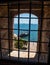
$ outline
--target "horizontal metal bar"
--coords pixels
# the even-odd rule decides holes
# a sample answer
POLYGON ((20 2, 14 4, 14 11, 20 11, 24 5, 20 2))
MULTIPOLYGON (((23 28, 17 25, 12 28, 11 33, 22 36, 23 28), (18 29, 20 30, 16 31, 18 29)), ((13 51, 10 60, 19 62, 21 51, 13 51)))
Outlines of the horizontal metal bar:
MULTIPOLYGON (((33 51, 29 51, 30 54, 31 53, 38 53, 40 52, 33 51)), ((41 52, 41 55, 43 53, 44 54, 48 54, 47 50, 46 52, 41 52)), ((20 52, 28 52, 28 51, 20 50, 20 52)), ((0 49, 9 50, 8 48, 7 48, 2 48, 0 49)), ((13 49, 9 49, 13 51, 19 51, 14 49, 13 49)))
MULTIPOLYGON (((48 18, 46 18, 42 17, 44 18, 38 17, 40 18, 32 17, 30 18, 33 19, 50 19, 50 18, 46 17, 48 18)), ((19 19, 21 18, 22 19, 29 19, 29 17, 19 17, 19 19)), ((9 18, 6 16, 0 16, 0 18, 9 18)), ((15 17, 11 16, 11 18, 18 18, 18 17, 15 17)))
MULTIPOLYGON (((13 30, 25 31, 29 31, 29 30, 25 29, 19 29, 13 28, 15 29, 10 28, 10 31, 13 30)), ((38 31, 46 32, 50 32, 50 30, 32 30, 30 29, 30 31, 38 31)), ((1 28, 2 30, 0 31, 4 30, 8 30, 8 28, 1 28)))
MULTIPOLYGON (((29 9, 20 9, 20 11, 29 11, 29 9)), ((18 11, 18 9, 10 9, 10 11, 18 11)), ((40 10, 42 9, 40 9, 30 9, 34 11, 35 10, 35 11, 40 10)))
MULTIPOLYGON (((41 43, 45 44, 49 42, 45 42, 33 41, 25 41, 28 42, 34 42, 41 43)), ((1 38, 1 40, 13 40, 11 41, 16 40, 11 38, 9 39, 5 38, 1 38)), ((21 41, 20 39, 19 41, 21 41)), ((17 41, 18 41, 18 40, 17 39, 17 41)))
MULTIPOLYGON (((39 7, 43 5, 41 4, 36 4, 38 3, 34 4, 36 3, 32 3, 32 5, 36 6, 40 6, 39 7)), ((9 2, 9 6, 17 6, 18 2, 14 3, 16 4, 10 4, 9 2)), ((4 4, 0 3, 0 6, 8 6, 8 4, 4 4)), ((44 6, 49 6, 50 8, 50 4, 44 4, 44 6)), ((22 5, 26 5, 28 3, 23 2, 26 4, 20 3, 22 5)))

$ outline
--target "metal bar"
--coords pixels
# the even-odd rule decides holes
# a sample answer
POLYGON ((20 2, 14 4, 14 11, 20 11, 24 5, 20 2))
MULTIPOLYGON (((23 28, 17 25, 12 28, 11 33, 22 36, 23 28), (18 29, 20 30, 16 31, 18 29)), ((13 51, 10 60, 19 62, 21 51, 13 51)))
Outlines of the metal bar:
MULTIPOLYGON (((41 4, 32 4, 35 6, 41 6, 41 4)), ((44 6, 46 6, 50 7, 50 4, 44 4, 44 6)), ((0 6, 9 6, 7 5, 1 4, 0 6)), ((11 5, 9 4, 11 6, 15 6, 13 5, 17 6, 15 4, 11 5)), ((17 4, 18 4, 18 3, 17 2, 17 4)), ((22 4, 21 3, 21 5, 22 5, 22 4)))
MULTIPOLYGON (((38 17, 40 18, 31 17, 31 19, 50 19, 50 18, 42 18, 38 17)), ((29 19, 29 17, 19 17, 22 19, 29 19)), ((11 17, 14 18, 19 18, 17 17, 11 17)))
MULTIPOLYGON (((12 3, 16 2, 14 3, 18 2, 18 0, 14 0, 14 1, 10 0, 9 2, 12 3)), ((31 0, 32 3, 33 2, 40 2, 41 0, 31 0)), ((1 1, 0 3, 7 3, 9 1, 5 0, 7 1, 1 1)), ((24 2, 29 2, 30 0, 24 0, 24 2)), ((42 0, 44 1, 49 2, 49 0, 42 0)), ((23 2, 23 0, 19 0, 19 2, 23 2)))
MULTIPOLYGON (((3 48, 1 49, 10 50, 7 48, 3 48)), ((28 50, 25 51, 23 50, 20 51, 27 52, 28 52, 28 50)), ((17 51, 19 50, 12 49, 11 50, 17 51)), ((36 51, 29 51, 31 52, 35 53, 35 52, 36 51)), ((47 52, 41 52, 44 53, 49 53, 47 52)), ((37 53, 38 53, 40 52, 36 52, 37 53)))
MULTIPOLYGON (((31 17, 31 19, 50 19, 50 18, 39 18, 31 17)), ((29 17, 19 17, 22 19, 29 19, 29 17)), ((0 18, 9 18, 5 16, 6 17, 3 16, 0 16, 0 18)), ((10 17, 13 18, 19 18, 17 17, 10 17)), ((44 20, 44 22, 45 22, 45 21, 44 20)))
POLYGON ((48 48, 48 65, 50 62, 50 38, 49 36, 48 48))
MULTIPOLYGON (((50 32, 50 30, 30 30, 31 31, 39 31, 46 32, 50 32)), ((23 29, 19 29, 19 30, 24 31, 29 31, 29 30, 23 29)), ((3 30, 7 30, 9 28, 0 28, 3 30)), ((15 28, 13 29, 10 28, 10 30, 18 30, 18 29, 15 28)))
POLYGON ((30 1, 30 6, 29 11, 30 9, 29 14, 29 33, 28 42, 29 40, 28 47, 28 62, 29 64, 29 60, 30 48, 30 29, 31 25, 30 27, 31 23, 31 0, 30 1))
MULTIPOLYGON (((32 53, 38 53, 40 52, 30 51, 32 53)), ((41 52, 44 54, 48 54, 48 52, 41 52)), ((20 50, 23 52, 27 52, 29 51, 20 50)), ((4 48, 1 49, 8 50, 10 49, 4 48)), ((19 50, 12 49, 10 50, 17 51, 19 50)))
MULTIPOLYGON (((42 4, 37 4, 38 3, 40 2, 37 2, 36 4, 34 2, 32 2, 32 6, 36 6, 41 7, 42 4)), ((18 3, 14 4, 10 4, 10 8, 12 6, 16 6, 18 3)), ((20 3, 20 4, 25 6, 26 5, 30 3, 20 3)), ((50 4, 44 4, 44 6, 49 6, 50 8, 50 4)), ((2 4, 1 6, 3 6, 2 4)), ((6 6, 6 5, 5 4, 5 6, 6 6)))
POLYGON ((9 1, 8 3, 8 45, 9 51, 8 49, 9 53, 9 60, 10 58, 10 23, 9 18, 10 20, 9 8, 9 1))
MULTIPOLYGON (((10 9, 10 11, 18 11, 18 9, 10 9)), ((26 11, 24 10, 29 11, 29 9, 28 9, 20 9, 20 11, 24 11, 22 10, 26 11)), ((37 11, 38 10, 42 10, 40 8, 38 9, 31 9, 37 11)))
MULTIPOLYGON (((41 22, 40 30, 41 28, 40 33, 40 42, 42 41, 42 28, 43 20, 44 10, 43 12, 44 6, 44 2, 42 1, 41 13, 41 19, 42 17, 41 22)), ((41 52, 40 53, 41 49, 41 43, 40 43, 39 44, 39 48, 38 59, 38 63, 39 63, 41 52)))
POLYGON ((2 59, 2 51, 1 40, 1 27, 0 29, 0 59, 2 59))
POLYGON ((20 32, 19 27, 20 22, 19 24, 20 20, 20 15, 19 17, 20 11, 20 5, 18 0, 18 60, 19 62, 20 55, 19 51, 20 53, 19 46, 19 30, 20 32))
MULTIPOLYGON (((10 39, 5 38, 1 38, 1 40, 15 40, 10 38, 10 39)), ((38 43, 44 43, 45 44, 49 42, 43 42, 35 41, 31 41, 32 42, 38 42, 36 43, 40 42, 38 43)), ((20 39, 20 41, 21 41, 21 40, 20 39)), ((30 41, 29 41, 29 42, 30 42, 30 41)))

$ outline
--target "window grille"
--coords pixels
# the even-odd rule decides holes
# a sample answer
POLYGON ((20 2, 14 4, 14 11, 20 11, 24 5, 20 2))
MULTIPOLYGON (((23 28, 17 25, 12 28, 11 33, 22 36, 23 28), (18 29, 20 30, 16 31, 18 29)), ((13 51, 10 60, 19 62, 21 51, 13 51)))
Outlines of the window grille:
MULTIPOLYGON (((48 32, 48 34, 50 33, 50 30, 43 30, 44 24, 43 24, 45 21, 43 22, 43 20, 46 20, 47 21, 47 20, 50 20, 50 18, 44 18, 44 8, 46 6, 47 7, 47 6, 50 7, 50 4, 44 4, 44 1, 32 1, 32 0, 29 0, 29 1, 16 1, 16 2, 14 1, 14 2, 9 2, 7 4, 4 4, 2 3, 2 4, 0 4, 0 7, 6 7, 8 13, 7 13, 7 15, 5 15, 4 14, 0 16, 0 19, 1 19, 1 23, 0 23, 0 59, 9 59, 9 60, 24 61, 29 63, 29 62, 36 63, 37 61, 39 63, 41 62, 41 63, 48 63, 49 62, 49 58, 48 57, 49 57, 49 51, 48 50, 46 52, 44 51, 44 52, 41 52, 41 47, 42 47, 42 44, 49 44, 50 42, 48 41, 46 42, 45 40, 44 42, 42 40, 43 37, 42 36, 44 33, 48 32), (28 30, 29 31, 29 35, 28 35, 28 42, 29 42, 29 44, 28 44, 28 50, 27 51, 23 51, 23 52, 27 52, 28 53, 28 57, 26 59, 25 58, 22 58, 20 57, 20 52, 22 51, 19 49, 19 43, 20 43, 19 34, 20 34, 20 30, 22 31, 28 31, 23 29, 20 29, 20 18, 22 19, 27 19, 28 18, 29 19, 29 30, 28 30), (38 14, 37 16, 40 16, 38 18, 39 21, 38 21, 38 30, 32 30, 32 31, 38 32, 38 41, 31 41, 31 42, 37 42, 37 46, 39 47, 37 49, 39 50, 36 52, 35 51, 30 51, 30 32, 31 30, 30 30, 30 27, 31 27, 31 14, 32 12, 38 14), (13 40, 15 40, 13 39, 13 30, 16 30, 17 31, 18 30, 18 50, 15 50, 15 49, 11 48, 12 45, 13 43, 13 40), (14 18, 18 18, 18 29, 15 29, 13 28, 13 21, 12 21, 14 18), (23 12, 25 13, 25 12, 28 12, 29 13, 29 17, 20 17, 20 13, 23 13, 23 12), (13 51, 17 51, 18 52, 17 57, 15 57, 14 56, 12 57, 10 53, 13 51), (30 53, 36 53, 36 55, 35 58, 30 58, 30 53), (41 61, 40 57, 41 57, 41 54, 44 54, 44 56, 43 57, 45 57, 45 59, 46 61, 41 61), (4 34, 3 31, 7 31, 7 33, 5 35, 7 34, 7 37, 5 38, 5 37, 2 37, 3 34, 4 34), (2 47, 2 46, 6 40, 9 40, 7 41, 7 45, 8 47, 5 47, 4 46, 2 47), (5 22, 4 26, 2 25, 2 19, 3 19, 3 23, 5 22), (4 21, 4 19, 7 19, 7 22, 4 21), (7 27, 4 27, 6 23, 7 24, 7 27), (14 17, 15 15, 18 15, 18 17, 14 17), (26 7, 27 4, 28 2, 28 6, 26 7), (6 53, 3 52, 8 51, 6 53), (39 2, 41 2, 39 3, 39 2), (38 9, 38 8, 40 8, 38 9), (40 11, 39 10, 40 9, 40 11), (39 15, 39 14, 41 14, 39 15), (25 4, 24 3, 25 3, 25 4), (25 6, 24 5, 25 5, 25 6), (34 10, 35 10, 35 11, 34 10), (34 12, 33 12, 34 11, 34 12), (39 12, 38 11, 39 11, 39 12), (38 13, 37 12, 38 12, 38 13), (2 27, 3 26, 3 27, 2 27), (33 60, 32 60, 33 59, 33 60)), ((49 40, 49 35, 48 35, 48 39, 47 40, 49 40)), ((32 19, 37 19, 37 18, 32 18, 32 19)), ((49 45, 48 45, 48 48, 47 49, 49 49, 49 45)), ((50 1, 49 1, 50 2, 50 1)), ((4 8, 3 8, 4 9, 4 8)), ((4 13, 4 12, 3 12, 4 13)))

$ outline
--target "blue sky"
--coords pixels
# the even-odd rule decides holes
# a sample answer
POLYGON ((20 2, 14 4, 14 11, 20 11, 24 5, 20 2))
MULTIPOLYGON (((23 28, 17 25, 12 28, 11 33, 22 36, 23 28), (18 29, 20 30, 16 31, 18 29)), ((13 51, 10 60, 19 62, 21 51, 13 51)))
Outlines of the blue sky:
MULTIPOLYGON (((38 24, 38 19, 38 17, 32 14, 31 13, 31 17, 36 18, 37 18, 37 19, 31 19, 31 24, 38 24)), ((20 24, 29 24, 29 19, 26 19, 20 18, 20 24)), ((29 13, 23 13, 19 15, 21 16, 19 17, 29 17, 29 13)), ((18 17, 18 15, 14 17, 14 22, 14 24, 18 24, 18 18, 15 18, 16 17, 18 17)))

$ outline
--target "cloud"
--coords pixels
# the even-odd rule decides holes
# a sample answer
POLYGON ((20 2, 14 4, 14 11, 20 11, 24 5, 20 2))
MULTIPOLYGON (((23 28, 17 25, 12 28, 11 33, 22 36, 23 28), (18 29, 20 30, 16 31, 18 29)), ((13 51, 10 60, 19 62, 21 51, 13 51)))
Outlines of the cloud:
MULTIPOLYGON (((38 18, 36 17, 38 16, 36 16, 32 14, 31 13, 31 18, 37 18, 37 19, 31 19, 30 23, 31 21, 31 24, 38 24, 38 18)), ((29 24, 29 19, 19 18, 20 25, 21 24, 29 24)), ((20 17, 29 17, 29 16, 28 12, 27 14, 20 14, 20 17)), ((18 18, 14 18, 14 24, 18 24, 18 18)), ((16 17, 18 17, 17 15, 16 17)))

